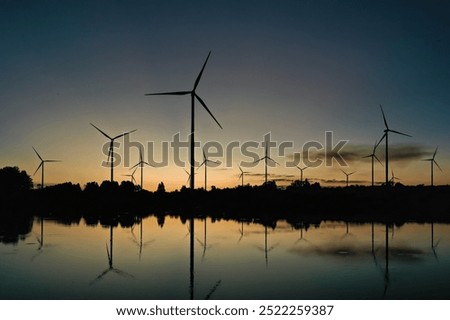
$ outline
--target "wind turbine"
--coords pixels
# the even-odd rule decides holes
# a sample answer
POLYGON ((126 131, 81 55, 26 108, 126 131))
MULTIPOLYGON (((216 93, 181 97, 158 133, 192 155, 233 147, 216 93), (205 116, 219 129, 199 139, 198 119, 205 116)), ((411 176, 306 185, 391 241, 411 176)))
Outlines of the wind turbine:
POLYGON ((392 174, 391 178, 389 182, 394 186, 395 184, 395 179, 400 180, 400 178, 396 177, 395 177, 393 169, 391 172, 392 174))
POLYGON ((108 151, 108 158, 107 162, 109 162, 111 158, 111 177, 110 181, 112 182, 114 181, 113 176, 113 171, 114 165, 113 156, 114 140, 115 140, 131 133, 136 131, 136 129, 121 134, 114 137, 113 138, 108 135, 97 127, 91 123, 90 122, 91 125, 107 138, 110 140, 109 150, 108 151))
POLYGON ((37 173, 37 172, 41 167, 41 189, 45 188, 44 187, 44 164, 48 162, 48 163, 53 162, 62 162, 59 160, 44 160, 39 154, 34 147, 32 147, 35 152, 41 161, 38 167, 34 173, 33 176, 37 173))
POLYGON ((387 121, 382 107, 380 103, 380 108, 382 113, 383 119, 385 126, 384 134, 380 140, 377 145, 380 144, 383 139, 385 139, 385 149, 386 147, 385 154, 385 183, 387 188, 389 184, 389 167, 388 146, 388 136, 389 132, 395 133, 401 135, 408 136, 406 137, 411 137, 413 136, 394 130, 390 129, 387 123, 387 121))
POLYGON ((201 163, 197 169, 197 170, 201 168, 204 164, 205 168, 205 191, 207 191, 207 169, 208 163, 220 164, 216 161, 209 160, 208 158, 207 158, 205 153, 203 149, 203 159, 204 159, 202 163, 201 163))
POLYGON ((253 162, 253 163, 257 163, 263 160, 265 160, 265 183, 267 186, 268 178, 267 165, 267 161, 270 160, 274 162, 274 163, 279 165, 279 163, 278 163, 274 160, 268 155, 268 143, 266 143, 265 152, 265 156, 253 162))
POLYGON ((372 166, 372 184, 370 185, 374 186, 374 159, 375 159, 382 165, 381 161, 378 158, 375 153, 376 151, 376 149, 379 143, 376 141, 371 154, 364 157, 362 158, 371 158, 372 166))
POLYGON ((143 160, 142 152, 142 150, 140 147, 139 151, 139 155, 140 159, 138 163, 132 167, 131 166, 130 170, 136 167, 135 172, 137 168, 139 166, 141 170, 140 169, 141 177, 141 183, 140 188, 142 192, 143 188, 143 171, 144 165, 153 166, 143 160))
POLYGON ((197 99, 218 125, 222 130, 223 128, 211 112, 203 100, 197 95, 196 90, 197 88, 205 67, 208 61, 211 51, 210 51, 206 59, 200 72, 195 81, 193 89, 190 91, 182 91, 170 92, 156 93, 144 94, 147 95, 191 95, 191 124, 190 147, 190 188, 194 190, 195 183, 194 179, 195 165, 195 157, 194 153, 195 143, 195 136, 194 138, 195 130, 195 100, 197 99))
POLYGON ((239 179, 241 179, 241 185, 243 188, 244 184, 244 176, 246 173, 250 173, 248 172, 243 171, 241 167, 239 165, 239 168, 241 172, 240 176, 239 174, 239 179))
POLYGON ((295 167, 300 170, 301 173, 300 178, 301 185, 303 186, 303 171, 307 169, 309 167, 307 166, 303 167, 305 168, 301 168, 298 166, 295 167))
MULTIPOLYGON (((187 183, 187 184, 191 184, 189 183, 193 180, 191 178, 192 176, 188 171, 184 169, 184 170, 188 176, 187 183)), ((194 175, 196 174, 195 172, 194 175)))
POLYGON ((135 170, 130 174, 126 174, 122 176, 125 176, 130 177, 130 182, 133 182, 131 183, 136 184, 136 179, 134 177, 135 171, 136 173, 137 168, 135 168, 135 170))
POLYGON ((442 172, 442 170, 438 164, 435 159, 435 157, 437 153, 438 147, 436 147, 436 149, 432 157, 432 158, 422 160, 425 161, 430 161, 431 165, 431 186, 435 185, 434 184, 434 165, 436 165, 442 172))
POLYGON ((353 175, 356 171, 349 173, 344 172, 346 171, 341 170, 346 176, 346 187, 350 186, 349 185, 349 176, 353 175))

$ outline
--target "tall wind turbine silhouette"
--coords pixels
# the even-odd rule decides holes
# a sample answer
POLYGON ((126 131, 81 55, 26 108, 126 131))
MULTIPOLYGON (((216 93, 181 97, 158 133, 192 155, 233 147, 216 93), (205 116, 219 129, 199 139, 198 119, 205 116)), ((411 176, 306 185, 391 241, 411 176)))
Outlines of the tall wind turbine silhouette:
POLYGON ((241 167, 239 165, 239 168, 241 172, 239 176, 239 179, 241 179, 241 185, 243 188, 244 184, 244 176, 246 173, 250 173, 248 172, 243 171, 241 167))
POLYGON ((191 124, 190 147, 190 188, 194 190, 195 184, 195 179, 194 181, 195 171, 195 157, 194 153, 195 143, 195 100, 197 99, 218 125, 222 129, 223 129, 221 125, 214 116, 209 109, 204 101, 197 95, 196 90, 205 68, 211 53, 210 50, 206 59, 200 72, 195 81, 193 89, 190 91, 162 92, 164 93, 154 93, 144 94, 147 95, 191 95, 191 124))
MULTIPOLYGON (((129 169, 137 168, 135 169, 137 169, 139 165, 140 169, 141 178, 140 189, 142 192, 143 188, 143 171, 144 165, 153 166, 143 160, 142 152, 142 150, 140 147, 139 152, 139 159, 140 159, 138 163, 129 169)), ((134 174, 134 173, 136 170, 132 173, 134 174)))
POLYGON ((382 165, 381 161, 378 158, 375 153, 376 151, 376 149, 379 143, 376 141, 374 145, 373 150, 371 154, 364 157, 362 158, 371 158, 372 166, 372 184, 370 185, 374 186, 374 159, 375 159, 382 165))
POLYGON ((108 158, 107 162, 111 161, 110 164, 111 176, 110 181, 113 182, 114 180, 114 175, 113 170, 114 166, 113 155, 114 141, 117 139, 136 131, 136 129, 121 134, 114 137, 111 137, 104 132, 93 124, 91 123, 90 122, 91 125, 107 138, 111 141, 110 142, 108 153, 108 158))
POLYGON ((385 126, 384 134, 380 140, 377 145, 380 144, 383 139, 385 139, 385 184, 387 188, 389 185, 389 167, 388 146, 388 138, 389 132, 395 133, 401 135, 408 136, 406 137, 411 137, 413 136, 394 130, 390 129, 387 122, 387 121, 382 107, 380 103, 380 108, 382 113, 383 119, 385 126))
POLYGON ((217 164, 219 163, 217 161, 209 160, 206 156, 204 149, 203 152, 203 161, 199 166, 197 169, 197 170, 201 168, 204 164, 205 168, 205 186, 204 188, 206 192, 207 190, 207 169, 208 163, 212 163, 217 164))
POLYGON ((299 170, 300 170, 301 173, 300 178, 300 182, 303 187, 303 171, 307 169, 308 167, 309 166, 304 166, 306 167, 302 168, 298 166, 295 167, 299 170))
POLYGON ((425 161, 430 161, 431 165, 431 186, 434 186, 434 165, 435 165, 442 171, 441 167, 438 164, 435 159, 436 153, 437 155, 438 147, 436 147, 436 149, 432 157, 432 158, 422 160, 425 161))
POLYGON ((33 175, 34 176, 41 167, 41 189, 45 188, 44 187, 44 165, 45 163, 56 162, 62 162, 59 160, 44 160, 39 154, 34 147, 32 147, 36 154, 39 158, 41 161, 39 165, 33 175))
POLYGON ((263 160, 265 160, 265 183, 266 185, 268 181, 268 177, 267 164, 268 160, 270 160, 274 162, 275 164, 279 165, 279 163, 277 162, 268 155, 268 143, 266 143, 265 150, 265 156, 253 162, 253 163, 257 163, 263 160))
POLYGON ((346 176, 346 187, 350 186, 349 185, 349 176, 353 175, 356 171, 349 173, 344 172, 346 171, 341 170, 346 176))

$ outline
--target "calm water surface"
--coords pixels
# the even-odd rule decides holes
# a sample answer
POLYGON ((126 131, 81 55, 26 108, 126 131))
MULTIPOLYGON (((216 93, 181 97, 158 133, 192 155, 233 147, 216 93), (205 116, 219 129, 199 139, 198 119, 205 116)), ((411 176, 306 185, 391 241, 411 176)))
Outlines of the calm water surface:
POLYGON ((163 225, 154 217, 148 217, 130 227, 88 226, 82 219, 79 224, 65 225, 49 220, 35 219, 31 229, 17 243, 0 243, 0 298, 6 299, 259 299, 450 299, 450 226, 445 224, 422 224, 410 223, 399 226, 386 226, 382 224, 360 224, 331 221, 306 227, 299 224, 296 228, 281 220, 274 226, 266 227, 260 223, 232 221, 195 220, 192 238, 189 220, 184 223, 178 218, 166 217, 163 225))

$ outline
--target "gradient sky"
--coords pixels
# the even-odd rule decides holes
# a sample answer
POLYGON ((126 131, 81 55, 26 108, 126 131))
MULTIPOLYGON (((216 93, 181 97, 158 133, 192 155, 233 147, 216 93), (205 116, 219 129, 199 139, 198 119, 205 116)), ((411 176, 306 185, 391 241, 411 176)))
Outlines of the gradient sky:
MULTIPOLYGON (((231 141, 262 141, 264 134, 271 132, 274 141, 293 141, 297 153, 308 140, 324 142, 325 131, 333 131, 335 140, 350 140, 345 149, 350 171, 358 170, 350 179, 365 185, 370 181, 370 161, 359 158, 370 153, 373 143, 382 136, 383 124, 379 104, 383 105, 390 126, 414 137, 390 136, 393 159, 390 165, 404 184, 429 184, 430 164, 420 160, 430 157, 438 144, 439 149, 436 159, 444 171, 436 171, 435 184, 450 184, 450 146, 448 125, 450 120, 450 4, 446 1, 113 1, 4 1, 0 3, 0 127, 0 166, 15 165, 32 174, 39 164, 32 145, 46 158, 60 159, 64 162, 46 165, 46 182, 50 184, 68 181, 82 184, 109 179, 109 170, 100 166, 106 158, 101 149, 106 140, 88 123, 93 123, 112 136, 136 128, 130 139, 142 143, 168 141, 178 132, 185 141, 190 128, 190 97, 149 97, 143 95, 150 92, 190 90, 209 51, 211 56, 197 90, 224 128, 220 129, 200 105, 196 109, 196 139, 204 143, 212 139, 225 145, 231 141)), ((154 190, 158 182, 164 181, 168 189, 179 188, 186 183, 187 175, 172 163, 168 168, 146 169, 146 189, 154 190)), ((305 177, 330 185, 341 185, 344 178, 337 163, 333 166, 305 170, 305 177)), ((232 168, 219 167, 209 169, 209 184, 224 187, 239 184, 237 165, 232 168)), ((271 177, 284 184, 298 177, 299 170, 282 166, 270 169, 271 177)), ((264 168, 262 164, 246 170, 251 172, 245 182, 262 184, 264 168)), ((116 180, 123 180, 130 170, 121 164, 115 170, 116 180)), ((383 167, 376 165, 376 181, 383 181, 383 167)), ((198 171, 196 187, 203 185, 203 170, 198 171)), ((132 148, 131 165, 138 161, 138 151, 132 148)), ((283 165, 285 159, 272 151, 271 156, 283 165)), ((384 163, 382 146, 377 154, 384 163)), ((234 164, 243 158, 235 153, 234 164)), ((34 181, 39 184, 41 176, 35 175, 34 181)), ((263 157, 264 149, 255 150, 263 157)))

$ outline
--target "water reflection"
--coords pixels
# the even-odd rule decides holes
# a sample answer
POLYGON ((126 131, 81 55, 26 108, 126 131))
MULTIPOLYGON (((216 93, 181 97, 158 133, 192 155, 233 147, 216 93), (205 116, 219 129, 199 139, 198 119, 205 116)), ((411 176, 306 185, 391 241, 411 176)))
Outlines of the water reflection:
POLYGON ((138 251, 139 261, 141 261, 143 248, 147 246, 155 241, 155 239, 143 242, 143 228, 142 217, 138 217, 139 224, 139 238, 137 238, 134 232, 135 226, 134 224, 131 228, 131 236, 132 234, 131 241, 138 247, 138 251))
MULTIPOLYGON (((264 247, 258 246, 257 247, 260 251, 264 252, 265 261, 265 265, 267 269, 269 265, 269 262, 268 253, 275 249, 278 245, 278 243, 275 244, 269 247, 268 242, 268 225, 266 224, 264 224, 264 247)), ((275 228, 275 226, 272 227, 275 228)))
POLYGON ((195 225, 193 216, 189 219, 189 223, 190 243, 190 299, 193 300, 194 298, 194 287, 195 281, 194 277, 195 257, 194 236, 195 238, 195 225))
POLYGON ((113 246, 114 243, 113 238, 113 232, 114 226, 111 224, 109 228, 110 229, 109 246, 109 248, 107 243, 106 246, 106 251, 108 262, 108 268, 101 272, 95 279, 90 282, 90 285, 93 285, 103 279, 107 274, 111 272, 125 278, 134 278, 132 275, 126 272, 114 267, 113 262, 114 247, 113 246))
POLYGON ((8 274, 8 278, 3 278, 0 298, 89 299, 318 299, 450 299, 450 225, 439 223, 430 224, 379 222, 360 223, 353 221, 311 221, 300 219, 294 222, 265 219, 245 219, 229 220, 204 216, 199 219, 193 215, 185 216, 162 216, 106 218, 90 218, 74 224, 61 223, 43 215, 34 220, 10 221, 10 228, 1 225, 0 274, 8 274), (44 251, 47 253, 30 263, 30 259, 44 251), (50 244, 53 250, 45 250, 50 244))
POLYGON ((436 243, 434 241, 434 224, 432 221, 431 226, 431 247, 433 254, 434 255, 437 262, 439 263, 438 254, 437 256, 436 250, 439 244, 441 239, 438 239, 436 243))
POLYGON ((40 217, 40 238, 37 238, 37 239, 39 246, 38 245, 38 250, 41 250, 44 245, 44 219, 42 215, 40 217))

